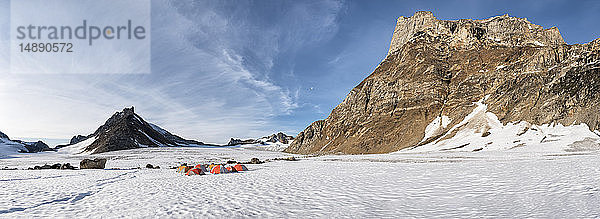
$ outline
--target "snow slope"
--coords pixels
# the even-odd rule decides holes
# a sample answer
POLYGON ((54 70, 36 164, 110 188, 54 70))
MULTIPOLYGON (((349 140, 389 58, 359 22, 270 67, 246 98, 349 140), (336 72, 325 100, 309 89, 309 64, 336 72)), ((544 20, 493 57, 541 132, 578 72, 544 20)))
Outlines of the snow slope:
POLYGON ((263 143, 261 144, 252 144, 240 145, 240 147, 253 150, 260 150, 271 151, 280 152, 284 151, 288 146, 289 148, 289 144, 284 144, 280 142, 274 142, 276 143, 270 142, 266 142, 266 140, 260 139, 263 143))
MULTIPOLYGON (((443 136, 437 140, 422 146, 401 150, 400 153, 407 152, 411 153, 437 151, 488 151, 501 150, 524 151, 547 152, 576 151, 593 151, 600 150, 600 137, 597 132, 591 132, 586 124, 582 124, 566 126, 559 124, 553 124, 535 125, 525 122, 510 123, 503 125, 493 113, 487 111, 487 107, 482 101, 476 102, 476 108, 458 124, 453 127, 443 136)), ((439 133, 440 119, 435 119, 427 128, 425 136, 432 136, 431 132, 439 133)))
MULTIPOLYGON (((98 137, 91 137, 87 139, 76 144, 67 146, 59 149, 58 152, 63 153, 72 154, 76 154, 83 153, 86 147, 87 147, 93 143, 97 138, 98 137)), ((86 154, 90 154, 93 152, 91 151, 87 152, 84 153, 86 154)))
POLYGON ((10 140, 6 138, 0 138, 0 159, 3 158, 7 158, 11 156, 11 155, 18 154, 19 151, 27 151, 27 150, 24 145, 10 140))

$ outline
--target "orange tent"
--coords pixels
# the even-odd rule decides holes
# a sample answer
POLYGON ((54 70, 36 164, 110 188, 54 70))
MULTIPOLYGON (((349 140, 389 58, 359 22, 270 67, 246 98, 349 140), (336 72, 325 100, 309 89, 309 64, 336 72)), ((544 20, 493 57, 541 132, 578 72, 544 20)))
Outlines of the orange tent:
POLYGON ((233 166, 229 166, 225 168, 227 169, 227 170, 233 173, 234 172, 238 172, 233 166))
POLYGON ((194 169, 191 169, 185 174, 189 176, 194 175, 205 175, 205 174, 202 170, 197 168, 192 168, 194 169))
POLYGON ((248 168, 244 165, 237 163, 239 164, 237 164, 234 166, 233 167, 235 170, 240 171, 248 171, 248 168))
POLYGON ((210 172, 206 169, 205 165, 201 164, 196 165, 194 168, 197 168, 203 171, 204 172, 210 172))
POLYGON ((191 168, 192 167, 183 166, 179 166, 177 169, 177 173, 181 173, 184 174, 188 172, 191 168))
POLYGON ((223 165, 217 165, 213 167, 210 172, 214 174, 217 174, 230 173, 230 171, 226 169, 223 165))
POLYGON ((208 167, 209 172, 211 170, 212 170, 213 167, 217 165, 213 164, 210 164, 208 167))

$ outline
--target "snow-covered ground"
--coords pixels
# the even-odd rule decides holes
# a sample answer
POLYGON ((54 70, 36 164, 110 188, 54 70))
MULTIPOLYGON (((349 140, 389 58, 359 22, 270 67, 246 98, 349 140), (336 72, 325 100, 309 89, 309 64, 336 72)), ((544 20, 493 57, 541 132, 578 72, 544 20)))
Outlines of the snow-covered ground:
POLYGON ((250 171, 230 174, 195 176, 183 176, 166 167, 184 163, 210 163, 230 160, 247 161, 255 156, 261 160, 291 156, 283 153, 243 148, 186 148, 160 147, 106 153, 99 155, 70 155, 66 153, 46 152, 35 154, 17 154, 16 158, 0 159, 0 167, 26 168, 36 165, 71 162, 77 166, 79 160, 89 157, 104 157, 109 159, 106 170, 20 170, 0 171, 0 218, 36 217, 83 218, 110 218, 115 217, 150 218, 230 218, 247 217, 272 218, 321 217, 330 218, 349 217, 353 218, 410 217, 544 217, 575 218, 600 216, 600 184, 597 179, 600 174, 600 154, 596 152, 530 152, 506 151, 401 153, 374 155, 304 157, 297 161, 276 161, 255 165, 248 165, 250 171), (161 166, 161 169, 145 169, 117 170, 116 168, 144 167, 148 163, 161 166))

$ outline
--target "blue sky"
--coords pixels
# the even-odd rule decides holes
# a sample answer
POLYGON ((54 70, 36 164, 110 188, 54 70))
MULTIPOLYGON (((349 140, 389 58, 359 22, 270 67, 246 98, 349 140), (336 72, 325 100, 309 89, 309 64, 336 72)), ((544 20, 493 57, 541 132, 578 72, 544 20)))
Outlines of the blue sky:
MULTIPOLYGON (((373 71, 386 54, 396 20, 400 16, 409 16, 420 10, 432 11, 438 19, 486 18, 507 13, 512 16, 525 17, 546 29, 556 25, 567 43, 584 43, 600 37, 600 1, 594 1, 506 1, 384 1, 292 0, 226 1, 152 0, 152 73, 141 75, 12 75, 3 67, 0 72, 0 130, 11 136, 28 137, 69 138, 73 135, 91 133, 114 112, 131 105, 146 119, 184 137, 215 143, 224 143, 231 137, 257 137, 280 131, 295 135, 313 121, 325 118, 334 107, 341 102, 350 90, 373 71)), ((0 33, 0 51, 6 51, 9 37, 0 33)), ((9 1, 0 0, 0 14, 5 15, 9 12, 9 1)), ((9 29, 10 21, 1 17, 0 28, 9 29)), ((6 66, 7 54, 3 52, 0 57, 0 67, 6 66)))

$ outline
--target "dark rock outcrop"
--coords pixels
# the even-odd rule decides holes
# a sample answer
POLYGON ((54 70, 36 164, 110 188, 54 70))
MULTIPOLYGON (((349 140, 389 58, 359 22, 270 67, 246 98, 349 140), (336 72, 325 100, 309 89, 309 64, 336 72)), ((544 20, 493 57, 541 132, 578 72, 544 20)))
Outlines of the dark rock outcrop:
POLYGON ((265 137, 267 142, 275 143, 280 142, 284 144, 286 144, 290 143, 290 141, 294 140, 294 138, 293 136, 289 136, 281 132, 279 132, 279 133, 271 135, 272 136, 265 137))
POLYGON ((399 17, 393 36, 388 55, 370 75, 352 90, 325 120, 316 121, 299 134, 285 152, 306 154, 317 153, 345 153, 350 154, 373 153, 388 153, 435 140, 447 133, 446 137, 451 137, 456 133, 448 133, 449 129, 464 119, 475 107, 473 102, 484 100, 488 111, 494 113, 502 123, 526 121, 532 124, 559 124, 567 125, 585 123, 594 131, 600 128, 600 114, 597 109, 600 105, 600 38, 586 44, 566 45, 557 28, 545 29, 526 20, 505 15, 482 20, 470 20, 466 19, 451 21, 438 20, 431 12, 417 12, 411 17, 399 17), (435 119, 443 116, 448 117, 451 122, 437 135, 424 139, 425 128, 435 119))
POLYGON ((106 164, 107 160, 102 158, 97 158, 93 160, 89 159, 85 159, 80 162, 80 169, 104 169, 106 164))
POLYGON ((1 132, 0 133, 0 138, 3 138, 9 140, 11 139, 5 134, 1 132))
POLYGON ((72 137, 69 143, 71 145, 76 144, 85 140, 89 138, 86 136, 78 135, 73 137, 72 137))
POLYGON ((227 144, 226 146, 244 145, 245 144, 257 144, 262 143, 259 140, 251 139, 242 140, 240 139, 231 138, 227 144))
POLYGON ((50 148, 47 144, 41 141, 33 142, 27 142, 16 140, 16 142, 22 143, 25 147, 28 150, 25 152, 31 153, 35 153, 45 151, 54 151, 54 150, 50 148))

